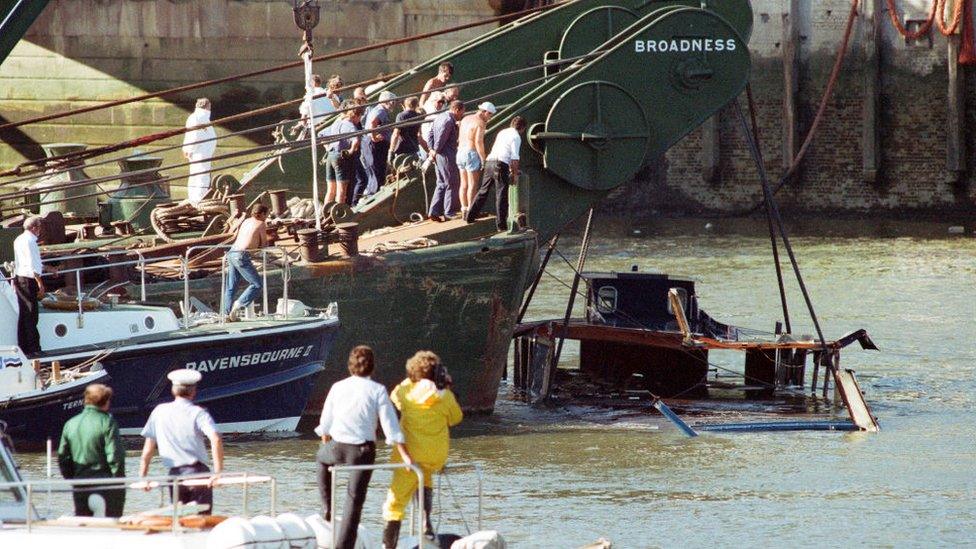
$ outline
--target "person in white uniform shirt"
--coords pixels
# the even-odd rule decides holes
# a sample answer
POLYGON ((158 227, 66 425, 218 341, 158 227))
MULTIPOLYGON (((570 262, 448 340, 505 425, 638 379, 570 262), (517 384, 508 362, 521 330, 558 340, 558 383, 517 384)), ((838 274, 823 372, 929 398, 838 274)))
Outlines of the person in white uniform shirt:
POLYGON ((15 239, 13 244, 15 264, 13 285, 18 299, 19 312, 18 321, 18 345, 25 354, 29 356, 41 352, 40 337, 37 329, 38 319, 38 300, 44 297, 45 287, 41 277, 44 270, 56 273, 55 269, 43 266, 39 250, 38 239, 42 230, 42 221, 40 217, 32 216, 23 223, 24 232, 15 239))
MULTIPOLYGON (((319 424, 315 431, 323 440, 316 457, 318 465, 318 484, 326 522, 331 520, 330 496, 331 492, 331 466, 336 465, 361 465, 374 463, 376 454, 375 442, 377 421, 382 428, 388 444, 395 445, 406 464, 413 463, 405 445, 405 437, 400 429, 395 410, 384 386, 370 379, 374 369, 374 354, 370 347, 361 344, 350 351, 348 362, 349 377, 334 384, 330 389, 324 404, 319 424)), ((343 518, 337 537, 338 549, 354 549, 356 535, 372 471, 352 471, 348 479, 346 503, 343 507, 343 518)))
MULTIPOLYGON (((216 148, 215 131, 211 125, 204 128, 196 129, 185 133, 182 150, 185 158, 192 163, 189 167, 189 176, 187 184, 187 192, 189 201, 194 204, 198 203, 208 193, 210 186, 210 174, 211 164, 210 160, 216 148)), ((211 105, 209 98, 201 98, 196 101, 195 110, 187 118, 185 126, 189 128, 210 123, 211 105)))
POLYGON ((508 187, 511 182, 517 182, 519 174, 519 157, 522 135, 526 127, 526 121, 520 116, 514 116, 509 127, 498 132, 491 150, 487 157, 484 174, 477 194, 472 202, 465 218, 468 223, 473 223, 477 219, 490 191, 491 186, 495 185, 496 203, 496 226, 499 231, 505 231, 508 215, 508 187))
POLYGON ((141 433, 145 440, 140 463, 140 477, 147 476, 150 463, 157 448, 169 475, 176 476, 199 474, 212 471, 206 464, 207 458, 205 439, 210 441, 213 465, 213 473, 207 486, 179 487, 177 498, 182 504, 194 501, 212 507, 201 514, 211 514, 213 502, 212 486, 223 469, 223 452, 222 439, 210 414, 204 409, 192 403, 196 393, 196 386, 203 377, 199 371, 187 369, 171 371, 167 377, 171 381, 174 401, 158 405, 153 411, 141 433))

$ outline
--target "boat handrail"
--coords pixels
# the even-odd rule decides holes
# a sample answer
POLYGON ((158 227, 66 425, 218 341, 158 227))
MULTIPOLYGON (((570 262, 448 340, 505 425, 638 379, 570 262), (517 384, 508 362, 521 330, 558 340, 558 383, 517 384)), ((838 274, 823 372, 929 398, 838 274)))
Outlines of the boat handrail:
MULTIPOLYGON (((34 521, 33 502, 33 493, 37 490, 46 490, 50 493, 52 488, 67 487, 69 490, 58 490, 58 492, 69 492, 78 487, 99 487, 146 491, 156 488, 168 488, 175 494, 179 486, 209 485, 212 477, 216 476, 212 486, 217 487, 242 486, 242 515, 248 516, 249 486, 253 484, 268 484, 270 493, 269 515, 273 517, 277 514, 277 479, 270 475, 241 472, 224 472, 217 475, 206 473, 178 476, 168 475, 137 477, 112 477, 85 479, 47 479, 0 482, 0 491, 13 490, 19 492, 25 501, 25 526, 30 533, 34 521)), ((179 522, 181 503, 176 499, 172 504, 172 533, 181 533, 179 522)), ((167 490, 161 490, 160 495, 161 500, 165 497, 167 490)))
MULTIPOLYGON (((418 480, 418 489, 424 486, 424 478, 422 469, 416 464, 401 463, 397 463, 353 465, 334 465, 330 467, 331 480, 330 503, 330 509, 334 519, 336 515, 336 496, 337 474, 341 472, 386 470, 408 469, 416 475, 418 480)), ((418 548, 423 549, 424 545, 423 526, 423 519, 416 521, 412 519, 411 531, 415 525, 417 530, 418 548)), ((330 547, 337 547, 337 528, 332 528, 330 547)), ((424 517, 424 502, 422 497, 417 499, 420 517, 424 517)))
MULTIPOLYGON (((138 265, 140 272, 140 302, 146 302, 146 264, 177 259, 181 259, 178 255, 155 257, 148 262, 142 252, 137 250, 126 250, 122 251, 107 252, 103 254, 86 254, 64 258, 56 258, 61 261, 86 258, 135 253, 139 259, 134 260, 64 269, 59 269, 57 273, 42 273, 41 277, 52 277, 75 273, 75 286, 77 295, 78 313, 78 326, 83 328, 84 305, 84 295, 82 291, 81 273, 89 271, 100 270, 115 267, 133 265, 138 265)), ((2 277, 5 282, 12 282, 16 276, 2 277)), ((53 261, 52 259, 42 259, 42 263, 53 261)))
MULTIPOLYGON (((341 472, 407 469, 411 470, 418 478, 418 488, 424 486, 423 471, 415 464, 393 463, 385 464, 355 465, 335 465, 330 467, 332 479, 330 496, 330 508, 335 516, 336 506, 336 499, 337 473, 341 472)), ((478 502, 477 529, 481 531, 482 525, 483 501, 483 471, 479 463, 462 463, 460 464, 446 464, 442 469, 443 471, 474 470, 477 478, 477 498, 478 502)), ((417 520, 411 515, 411 529, 417 528, 418 547, 422 549, 424 545, 423 527, 424 507, 423 498, 417 498, 417 505, 414 510, 421 518, 417 520)), ((332 547, 336 547, 336 529, 332 531, 332 547)))
MULTIPOLYGON (((273 245, 251 251, 259 251, 262 256, 262 268, 263 314, 269 315, 268 300, 267 267, 267 252, 272 251, 280 252, 283 265, 281 273, 283 288, 284 311, 281 318, 289 318, 288 305, 288 286, 290 278, 290 263, 287 251, 283 246, 273 245)), ((189 286, 190 264, 190 253, 199 250, 230 249, 230 244, 213 244, 211 245, 199 245, 188 247, 185 252, 180 258, 183 272, 184 284, 184 298, 183 302, 184 322, 184 328, 189 328, 190 296, 189 286)), ((221 260, 221 276, 219 312, 223 312, 225 308, 225 292, 227 281, 227 256, 225 252, 221 260)), ((220 323, 225 320, 222 313, 220 323)))

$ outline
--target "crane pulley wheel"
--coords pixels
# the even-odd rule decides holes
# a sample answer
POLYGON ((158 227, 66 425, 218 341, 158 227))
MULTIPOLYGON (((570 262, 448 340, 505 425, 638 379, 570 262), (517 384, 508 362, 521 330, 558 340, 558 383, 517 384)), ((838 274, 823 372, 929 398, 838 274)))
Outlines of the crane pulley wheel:
POLYGON ((642 166, 650 138, 647 116, 639 101, 623 87, 607 81, 593 81, 582 83, 569 89, 555 101, 544 124, 533 125, 528 133, 532 147, 543 151, 544 168, 577 187, 589 190, 610 190, 629 180, 642 166))
POLYGON ((640 16, 635 12, 621 6, 606 5, 594 8, 579 15, 567 26, 560 43, 559 50, 559 59, 567 59, 588 54, 623 30, 639 20, 640 16))

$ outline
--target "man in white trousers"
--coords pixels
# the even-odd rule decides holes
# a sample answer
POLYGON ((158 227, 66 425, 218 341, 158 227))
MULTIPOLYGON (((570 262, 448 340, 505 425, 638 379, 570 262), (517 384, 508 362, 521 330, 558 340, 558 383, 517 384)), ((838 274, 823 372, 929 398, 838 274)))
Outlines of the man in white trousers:
MULTIPOLYGON (((187 195, 190 202, 196 204, 206 195, 210 187, 210 174, 211 164, 210 160, 216 148, 216 133, 212 126, 185 132, 182 150, 185 157, 188 161, 193 162, 189 167, 189 176, 187 186, 187 195)), ((186 129, 209 123, 211 114, 211 101, 206 98, 201 98, 196 101, 194 112, 186 120, 186 129)))

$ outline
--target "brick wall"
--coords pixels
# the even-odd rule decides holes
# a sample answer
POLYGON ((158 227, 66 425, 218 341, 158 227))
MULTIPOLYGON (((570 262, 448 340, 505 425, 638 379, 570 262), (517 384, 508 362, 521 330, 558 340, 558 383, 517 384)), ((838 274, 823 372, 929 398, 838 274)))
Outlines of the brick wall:
MULTIPOLYGON (((824 120, 798 175, 776 196, 785 209, 825 212, 908 212, 921 210, 937 214, 953 211, 965 216, 976 211, 976 179, 970 154, 974 149, 974 132, 965 130, 967 169, 953 182, 953 173, 947 170, 948 83, 946 38, 933 29, 931 49, 925 39, 921 45, 907 45, 890 24, 886 8, 878 12, 883 30, 880 46, 880 85, 877 89, 880 171, 876 181, 868 181, 862 168, 864 111, 870 89, 866 87, 868 38, 872 28, 872 8, 885 2, 878 0, 861 0, 862 8, 837 89, 827 106, 824 120)), ((688 135, 651 169, 643 171, 631 184, 615 193, 607 211, 637 215, 659 212, 673 214, 725 214, 746 211, 762 198, 757 169, 745 145, 734 111, 729 107, 719 114, 721 148, 719 177, 707 182, 702 174, 702 128, 688 135)), ((790 1, 755 0, 755 31, 750 45, 755 59, 752 78, 765 165, 774 184, 785 171, 783 159, 784 121, 783 16, 790 16, 790 1)), ((799 31, 799 95, 797 103, 800 137, 805 136, 821 98, 850 9, 848 0, 819 0, 800 4, 792 15, 799 31)), ((965 76, 965 128, 976 127, 976 75, 965 76)), ((923 18, 929 2, 900 0, 895 3, 906 18, 923 18)))

